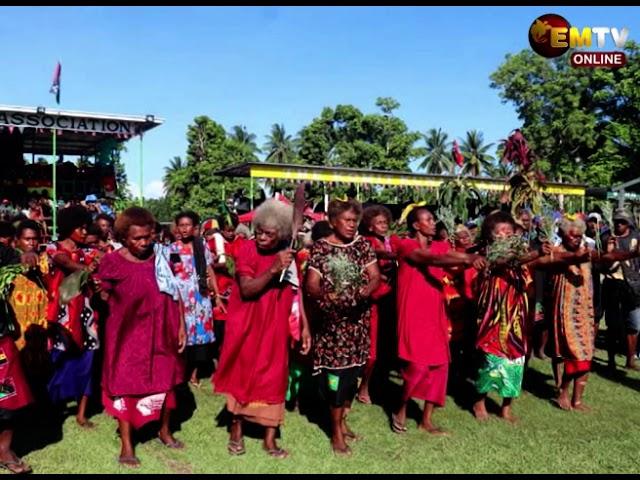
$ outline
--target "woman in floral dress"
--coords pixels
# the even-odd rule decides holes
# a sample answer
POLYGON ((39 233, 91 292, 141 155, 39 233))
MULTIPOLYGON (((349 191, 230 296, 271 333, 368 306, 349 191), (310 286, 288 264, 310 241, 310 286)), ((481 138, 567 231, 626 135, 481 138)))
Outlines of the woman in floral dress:
POLYGON ((186 356, 187 366, 187 372, 193 385, 199 386, 198 371, 212 367, 213 363, 215 336, 213 322, 213 308, 209 292, 215 293, 216 304, 222 308, 213 266, 213 257, 202 238, 195 235, 195 229, 199 224, 200 218, 193 212, 187 211, 178 214, 174 220, 181 239, 171 244, 170 249, 171 262, 177 282, 184 308, 187 338, 186 356))
POLYGON ((356 393, 358 378, 369 357, 370 339, 369 332, 370 324, 371 294, 378 287, 380 276, 375 253, 370 244, 363 238, 356 235, 362 209, 358 202, 351 199, 345 202, 334 200, 329 204, 328 217, 333 231, 331 235, 316 242, 312 248, 309 260, 306 285, 311 305, 315 308, 312 317, 314 375, 321 375, 322 388, 330 405, 333 451, 340 455, 349 455, 351 451, 345 442, 345 438, 357 438, 346 425, 346 416, 356 393))

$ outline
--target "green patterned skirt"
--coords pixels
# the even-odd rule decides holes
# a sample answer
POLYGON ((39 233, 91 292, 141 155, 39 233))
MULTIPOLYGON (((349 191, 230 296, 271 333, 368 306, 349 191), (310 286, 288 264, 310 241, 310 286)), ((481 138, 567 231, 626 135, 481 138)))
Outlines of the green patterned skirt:
POLYGON ((484 394, 494 390, 503 398, 514 398, 520 396, 524 371, 525 357, 512 360, 490 354, 485 354, 484 364, 479 370, 476 382, 476 388, 479 393, 484 394))

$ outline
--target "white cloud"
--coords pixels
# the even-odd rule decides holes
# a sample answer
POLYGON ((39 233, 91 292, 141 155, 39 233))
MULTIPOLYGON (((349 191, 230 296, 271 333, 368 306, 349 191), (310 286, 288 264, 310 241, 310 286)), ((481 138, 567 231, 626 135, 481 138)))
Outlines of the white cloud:
POLYGON ((128 187, 129 193, 133 198, 137 198, 139 194, 139 189, 137 184, 133 182, 129 182, 128 187))
MULTIPOLYGON (((148 199, 151 198, 156 199, 164 196, 164 183, 160 180, 153 180, 145 185, 144 190, 144 197, 148 199)), ((133 198, 138 198, 139 194, 139 189, 138 184, 134 182, 129 182, 129 192, 133 198)))
POLYGON ((156 199, 164 196, 164 183, 160 180, 153 180, 146 185, 144 189, 144 194, 145 198, 152 198, 156 199))

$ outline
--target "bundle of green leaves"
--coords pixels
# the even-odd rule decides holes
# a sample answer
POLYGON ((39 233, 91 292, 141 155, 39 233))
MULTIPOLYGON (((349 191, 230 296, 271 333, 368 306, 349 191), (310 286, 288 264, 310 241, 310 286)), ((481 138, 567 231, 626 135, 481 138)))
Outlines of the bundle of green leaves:
POLYGON ((337 291, 347 287, 351 287, 356 289, 364 285, 364 280, 361 269, 344 254, 337 254, 332 256, 328 261, 329 273, 330 280, 337 291))
POLYGON ((521 258, 528 253, 529 249, 527 242, 519 236, 514 235, 507 238, 496 238, 487 248, 487 261, 490 265, 494 265, 498 263, 515 263, 521 258))
POLYGON ((59 290, 60 294, 60 302, 63 304, 68 304, 70 300, 79 295, 84 287, 88 282, 91 274, 86 270, 79 270, 69 275, 61 282, 59 290))
POLYGON ((12 265, 8 265, 0 268, 0 298, 5 299, 7 298, 11 290, 11 286, 17 276, 23 273, 27 270, 27 267, 21 264, 14 264, 12 265))

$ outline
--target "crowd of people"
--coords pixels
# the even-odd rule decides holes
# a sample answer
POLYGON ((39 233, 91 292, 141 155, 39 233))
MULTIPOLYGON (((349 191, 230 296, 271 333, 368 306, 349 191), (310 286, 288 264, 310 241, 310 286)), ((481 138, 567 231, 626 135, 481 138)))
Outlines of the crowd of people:
POLYGON ((79 428, 94 428, 87 414, 87 403, 98 396, 106 413, 117 419, 121 445, 119 463, 138 467, 132 433, 151 421, 159 422, 158 441, 170 448, 186 447, 170 430, 171 411, 179 407, 176 388, 186 384, 201 389, 201 379, 211 377, 214 391, 225 396, 229 420, 228 454, 245 454, 243 434, 247 421, 264 427, 263 450, 272 457, 283 458, 289 454, 277 441, 287 401, 295 405, 306 386, 315 403, 324 405, 330 426, 330 444, 335 455, 350 455, 352 443, 362 438, 346 423, 355 399, 365 405, 377 400, 371 389, 375 381, 389 382, 391 372, 399 373, 403 387, 390 418, 391 432, 401 435, 408 431, 407 410, 412 399, 425 401, 419 428, 432 435, 448 435, 433 418, 437 407, 443 407, 452 385, 466 383, 474 386, 469 408, 480 422, 489 416, 484 400, 491 391, 503 398, 499 416, 514 422, 513 401, 520 395, 530 353, 551 358, 557 387, 556 406, 564 410, 588 410, 583 400, 600 320, 605 315, 610 369, 616 369, 616 354, 625 353, 627 368, 636 370, 637 339, 640 328, 640 238, 631 215, 622 209, 613 214, 613 225, 605 225, 599 213, 559 218, 555 235, 547 239, 527 209, 514 218, 501 208, 488 214, 480 223, 461 224, 448 233, 428 206, 410 205, 395 226, 401 231, 392 235, 392 214, 382 205, 363 206, 354 199, 330 201, 325 220, 308 223, 299 238, 292 239, 293 206, 272 198, 256 209, 250 229, 231 214, 203 222, 194 211, 178 213, 172 228, 163 228, 148 210, 134 206, 116 215, 91 206, 95 199, 59 210, 57 240, 47 243, 42 218, 18 217, 0 227, 0 349, 4 363, 0 363, 0 466, 18 474, 32 470, 10 449, 17 412, 33 402, 54 406, 78 401, 76 420, 79 428))

